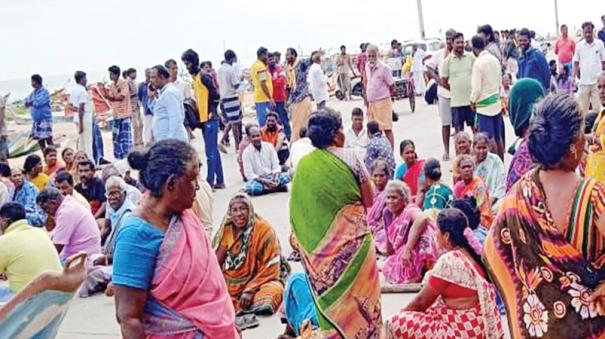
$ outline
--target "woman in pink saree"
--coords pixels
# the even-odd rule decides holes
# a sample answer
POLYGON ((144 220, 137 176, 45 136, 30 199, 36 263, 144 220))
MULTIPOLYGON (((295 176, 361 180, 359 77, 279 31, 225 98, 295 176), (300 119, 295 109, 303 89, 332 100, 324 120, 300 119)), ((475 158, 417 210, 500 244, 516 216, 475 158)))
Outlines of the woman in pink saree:
POLYGON ((146 153, 132 152, 128 158, 131 167, 139 171, 139 179, 149 192, 149 196, 142 200, 138 208, 127 218, 117 236, 114 258, 113 284, 115 288, 116 314, 124 338, 169 338, 173 339, 212 338, 240 338, 235 325, 234 309, 216 258, 202 224, 191 209, 198 187, 199 161, 193 148, 180 141, 168 139, 154 144, 146 153))
POLYGON ((386 204, 383 214, 383 227, 387 235, 386 240, 386 252, 388 256, 382 268, 383 273, 387 281, 394 284, 413 283, 420 282, 425 272, 432 268, 438 257, 437 247, 435 241, 435 226, 427 214, 423 213, 420 208, 411 202, 412 197, 410 190, 405 183, 398 181, 390 181, 385 188, 386 204))
POLYGON ((371 171, 372 181, 374 188, 374 195, 372 207, 367 211, 367 220, 373 235, 376 248, 379 253, 386 253, 386 238, 383 225, 382 225, 383 211, 385 207, 385 188, 392 175, 390 171, 388 163, 385 160, 379 159, 374 161, 371 171))

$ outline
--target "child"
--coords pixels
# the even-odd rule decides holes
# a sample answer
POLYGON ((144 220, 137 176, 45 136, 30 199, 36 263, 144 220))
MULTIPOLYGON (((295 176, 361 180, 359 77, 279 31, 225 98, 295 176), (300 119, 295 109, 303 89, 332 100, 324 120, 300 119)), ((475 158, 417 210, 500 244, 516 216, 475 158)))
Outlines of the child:
POLYGON ((570 94, 574 92, 573 84, 572 83, 571 78, 569 75, 569 71, 567 67, 562 66, 560 69, 560 73, 557 78, 557 83, 558 93, 561 93, 570 94))
POLYGON ((425 163, 424 168, 425 185, 424 200, 422 207, 424 211, 430 211, 431 216, 436 218, 437 214, 439 211, 448 207, 453 198, 453 193, 450 187, 441 182, 442 173, 440 164, 438 160, 430 157, 425 163))

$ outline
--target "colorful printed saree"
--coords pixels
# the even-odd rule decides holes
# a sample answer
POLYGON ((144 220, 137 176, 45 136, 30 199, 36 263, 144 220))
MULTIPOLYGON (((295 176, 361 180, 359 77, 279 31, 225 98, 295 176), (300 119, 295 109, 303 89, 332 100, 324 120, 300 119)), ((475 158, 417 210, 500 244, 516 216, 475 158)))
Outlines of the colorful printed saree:
POLYGON ((147 338, 239 338, 235 325, 235 313, 215 255, 201 223, 191 210, 186 210, 169 226, 159 252, 151 290, 144 311, 144 322, 147 338))
POLYGON ((258 313, 272 314, 276 311, 281 303, 284 289, 284 284, 280 277, 281 250, 275 231, 265 220, 256 215, 249 197, 243 194, 238 194, 234 198, 243 198, 248 206, 249 220, 247 228, 236 238, 234 231, 234 226, 229 216, 226 217, 214 239, 214 247, 221 247, 227 249, 227 256, 221 269, 236 312, 242 311, 240 304, 241 295, 245 292, 252 292, 254 296, 250 311, 258 313))
POLYGON ((373 241, 367 223, 365 209, 361 203, 360 178, 355 174, 357 170, 328 150, 315 150, 300 161, 294 178, 290 203, 291 224, 301 253, 303 266, 308 276, 317 312, 319 326, 323 336, 327 338, 378 338, 382 327, 379 278, 373 241))
POLYGON ((494 218, 492 210, 492 206, 487 186, 479 176, 475 176, 472 181, 467 185, 462 179, 456 183, 454 189, 454 195, 456 199, 462 199, 471 197, 475 199, 478 207, 481 212, 481 224, 489 230, 494 218))
POLYGON ((431 272, 431 278, 436 278, 449 286, 475 291, 479 302, 475 307, 467 309, 453 309, 448 307, 441 296, 425 312, 401 311, 386 322, 387 338, 499 338, 503 337, 503 331, 500 316, 496 307, 494 286, 487 281, 477 270, 471 260, 459 251, 453 250, 441 256, 431 272))
POLYGON ((383 224, 387 224, 387 230, 388 238, 395 252, 393 255, 389 256, 382 267, 382 271, 387 281, 397 284, 421 282, 424 272, 432 268, 438 257, 438 252, 435 241, 435 226, 431 221, 427 224, 418 241, 412 250, 412 259, 408 262, 403 259, 404 254, 410 232, 416 217, 419 217, 422 213, 421 209, 413 204, 408 204, 399 216, 393 217, 391 212, 385 209, 383 224))
POLYGON ((371 231, 374 238, 375 245, 378 252, 382 253, 386 253, 386 236, 384 231, 383 222, 383 212, 385 207, 386 199, 386 195, 385 191, 383 191, 375 194, 372 207, 368 210, 367 215, 367 220, 371 231))
POLYGON ((583 180, 580 184, 571 208, 567 233, 560 232, 554 223, 545 201, 545 195, 538 176, 539 170, 535 169, 526 174, 513 188, 510 194, 505 198, 497 219, 492 226, 484 246, 484 260, 505 302, 511 335, 515 338, 533 337, 554 338, 590 338, 605 337, 605 314, 601 314, 592 303, 588 302, 588 297, 598 284, 605 280, 605 272, 602 266, 605 255, 605 239, 595 224, 605 208, 605 185, 592 179, 583 180))

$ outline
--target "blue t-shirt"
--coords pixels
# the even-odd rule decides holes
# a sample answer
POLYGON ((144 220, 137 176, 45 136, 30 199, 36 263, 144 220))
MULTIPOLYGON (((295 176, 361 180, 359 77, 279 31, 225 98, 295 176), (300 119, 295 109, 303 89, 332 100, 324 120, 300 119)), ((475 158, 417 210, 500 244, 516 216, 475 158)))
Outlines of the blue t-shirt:
POLYGON ((113 275, 112 280, 113 284, 145 290, 149 289, 153 280, 157 257, 159 250, 164 238, 164 233, 140 217, 131 215, 124 222, 117 236, 113 260, 113 275))
MULTIPOLYGON (((395 173, 395 179, 398 180, 402 181, 408 170, 407 166, 408 165, 404 162, 397 166, 395 173)), ((425 181, 425 179, 424 168, 420 173, 418 180, 419 184, 425 181)))

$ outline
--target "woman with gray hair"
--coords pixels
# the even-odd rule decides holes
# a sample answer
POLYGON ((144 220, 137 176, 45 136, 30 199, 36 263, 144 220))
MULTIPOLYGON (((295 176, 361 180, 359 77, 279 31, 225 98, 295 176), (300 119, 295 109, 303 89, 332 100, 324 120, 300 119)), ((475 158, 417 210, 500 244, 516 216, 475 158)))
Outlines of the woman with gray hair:
POLYGON ((427 214, 423 213, 421 209, 412 202, 412 196, 409 187, 403 181, 391 180, 385 188, 385 195, 386 207, 383 213, 382 223, 386 234, 386 253, 388 257, 382 269, 384 275, 388 282, 399 284, 420 282, 425 271, 431 268, 437 258, 437 249, 435 241, 435 226, 427 214))
POLYGON ((80 297, 87 297, 97 293, 105 291, 112 279, 113 266, 113 259, 116 237, 122 225, 126 219, 137 206, 131 200, 127 198, 127 191, 128 185, 120 176, 111 176, 105 181, 106 196, 107 200, 106 204, 105 225, 101 233, 102 245, 102 249, 101 254, 92 257, 94 267, 89 270, 88 276, 80 292, 80 297))

